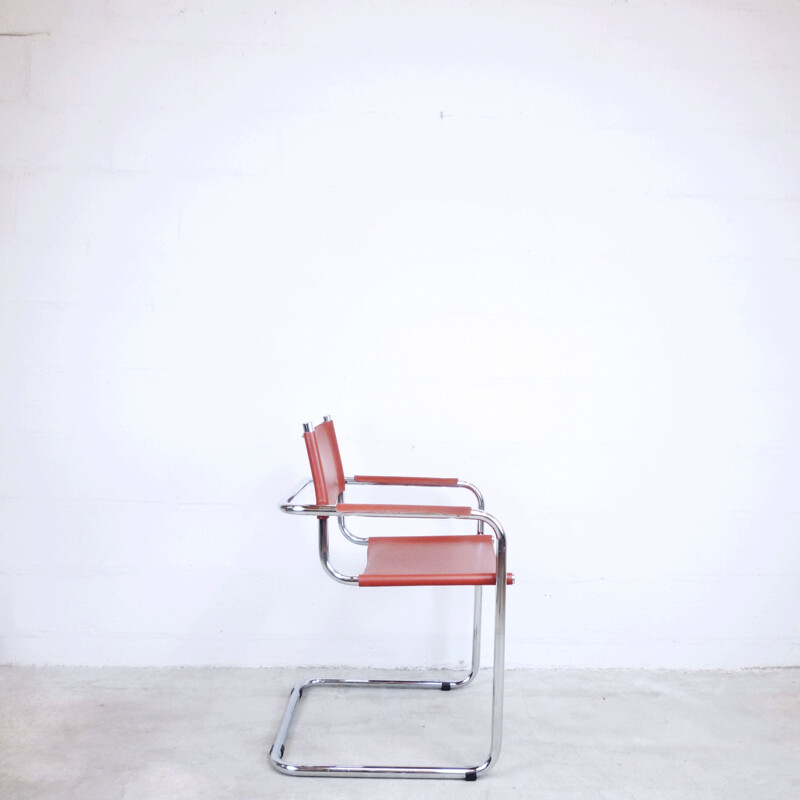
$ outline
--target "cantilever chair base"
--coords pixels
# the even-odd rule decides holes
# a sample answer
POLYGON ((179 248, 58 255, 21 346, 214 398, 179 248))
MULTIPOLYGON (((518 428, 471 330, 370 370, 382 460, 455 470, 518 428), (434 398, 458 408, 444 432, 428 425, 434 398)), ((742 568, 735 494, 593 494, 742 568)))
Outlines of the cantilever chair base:
MULTIPOLYGON (((375 688, 394 689, 415 689, 449 691, 467 687, 478 675, 481 657, 480 652, 482 624, 482 586, 478 585, 474 587, 471 669, 469 673, 456 680, 409 680, 313 678, 295 686, 292 691, 280 726, 270 752, 271 763, 279 771, 288 775, 300 777, 361 777, 458 779, 472 781, 489 768, 499 751, 500 723, 502 712, 502 697, 503 675, 502 668, 494 674, 493 693, 495 698, 493 720, 493 742, 495 754, 479 765, 458 767, 432 766, 414 766, 304 765, 291 763, 285 759, 286 744, 298 705, 309 689, 316 688, 338 688, 361 689, 375 688)), ((499 627, 495 631, 501 649, 504 624, 501 617, 499 627)), ((495 650, 497 655, 497 640, 495 650)))
POLYGON ((458 686, 459 682, 424 681, 359 680, 327 678, 323 679, 311 679, 294 687, 292 691, 278 734, 270 752, 270 758, 274 767, 284 774, 301 777, 352 777, 409 778, 431 778, 473 781, 489 767, 489 760, 480 765, 459 767, 374 765, 370 766, 350 765, 303 765, 290 763, 284 759, 287 738, 298 704, 309 689, 316 688, 390 688, 448 690, 453 686, 458 686))

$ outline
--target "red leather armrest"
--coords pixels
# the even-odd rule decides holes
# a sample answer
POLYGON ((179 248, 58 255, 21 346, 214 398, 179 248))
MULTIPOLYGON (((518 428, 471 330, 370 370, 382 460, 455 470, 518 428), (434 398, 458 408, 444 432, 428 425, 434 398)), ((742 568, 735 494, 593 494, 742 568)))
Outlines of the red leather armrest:
POLYGON ((459 483, 457 478, 406 477, 402 476, 370 476, 356 475, 353 480, 357 483, 367 483, 383 485, 439 486, 455 486, 459 483))
POLYGON ((420 505, 385 504, 348 504, 337 504, 336 510, 345 514, 368 515, 372 514, 376 515, 419 516, 429 515, 436 516, 459 517, 469 516, 472 512, 471 507, 420 505))

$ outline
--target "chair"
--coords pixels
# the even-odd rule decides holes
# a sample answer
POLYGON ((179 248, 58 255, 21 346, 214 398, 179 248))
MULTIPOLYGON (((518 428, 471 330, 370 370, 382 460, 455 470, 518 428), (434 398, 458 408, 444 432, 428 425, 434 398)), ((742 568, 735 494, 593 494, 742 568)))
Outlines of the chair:
POLYGON ((496 764, 501 748, 503 708, 504 636, 507 584, 513 584, 513 576, 507 572, 505 535, 501 524, 485 511, 482 493, 470 483, 453 478, 424 478, 344 475, 333 421, 327 416, 316 428, 308 423, 304 425, 304 437, 312 475, 298 487, 280 508, 288 514, 318 517, 319 555, 324 571, 337 582, 350 586, 367 587, 406 586, 474 586, 474 601, 471 672, 457 680, 379 680, 316 678, 294 686, 269 755, 276 770, 292 776, 315 776, 464 779, 472 782, 496 764), (491 723, 489 755, 481 764, 461 766, 358 766, 298 764, 285 760, 287 739, 298 704, 309 690, 328 687, 429 689, 447 691, 467 686, 479 674, 482 586, 495 585, 495 625, 491 723), (347 485, 462 488, 472 493, 476 507, 444 505, 350 504, 343 502, 347 485), (466 535, 362 537, 352 533, 345 522, 349 517, 470 520, 477 523, 476 531, 466 535), (330 562, 328 521, 335 516, 341 532, 352 543, 366 547, 366 567, 360 575, 341 574, 330 562), (313 482, 315 503, 299 504, 296 498, 313 482), (491 529, 492 536, 484 534, 484 525, 491 529))

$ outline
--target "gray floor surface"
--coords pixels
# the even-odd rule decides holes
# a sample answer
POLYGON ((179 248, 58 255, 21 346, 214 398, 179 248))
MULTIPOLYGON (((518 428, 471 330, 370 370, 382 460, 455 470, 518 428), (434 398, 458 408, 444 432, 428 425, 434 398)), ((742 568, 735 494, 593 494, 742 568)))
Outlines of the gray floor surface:
MULTIPOLYGON (((0 667, 0 799, 5 800, 75 799, 98 800, 301 798, 500 798, 511 797, 640 800, 705 798, 791 800, 800 797, 800 669, 753 670, 733 672, 526 670, 508 671, 503 753, 495 768, 476 782, 291 778, 276 773, 268 764, 267 753, 293 684, 314 675, 341 676, 342 670, 254 669, 157 669, 34 667, 0 667)), ((304 698, 286 756, 318 763, 478 763, 486 756, 491 679, 488 671, 471 687, 449 693, 378 690, 325 690, 304 698)))

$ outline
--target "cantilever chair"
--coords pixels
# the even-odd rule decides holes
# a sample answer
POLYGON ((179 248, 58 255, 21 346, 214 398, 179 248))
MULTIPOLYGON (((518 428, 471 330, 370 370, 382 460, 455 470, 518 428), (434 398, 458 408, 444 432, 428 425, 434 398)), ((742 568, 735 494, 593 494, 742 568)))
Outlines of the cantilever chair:
POLYGON ((504 635, 507 584, 513 583, 513 576, 507 572, 505 534, 499 521, 484 511, 484 500, 479 490, 470 483, 456 479, 370 476, 345 477, 332 420, 326 416, 320 425, 304 424, 304 436, 312 477, 303 482, 280 507, 285 513, 318 517, 319 553, 324 571, 337 582, 350 586, 369 587, 404 586, 474 586, 474 604, 471 672, 457 680, 416 680, 310 679, 294 687, 269 756, 274 767, 284 774, 298 776, 433 778, 475 780, 497 762, 501 746, 503 707, 504 635), (481 592, 484 585, 494 585, 496 598, 491 726, 489 754, 482 763, 457 766, 358 766, 297 764, 286 760, 286 744, 297 705, 309 689, 331 687, 358 688, 413 688, 449 691, 468 685, 478 674, 480 658, 481 592), (473 494, 476 508, 462 506, 375 504, 344 504, 345 485, 436 487, 464 488, 473 494), (352 516, 415 519, 451 519, 477 522, 476 530, 468 535, 361 537, 349 531, 345 519, 352 516), (335 516, 342 534, 352 543, 366 547, 366 567, 360 575, 343 575, 329 561, 328 520, 335 516), (315 503, 298 504, 297 497, 313 482, 315 503), (494 535, 484 533, 486 525, 494 535))

